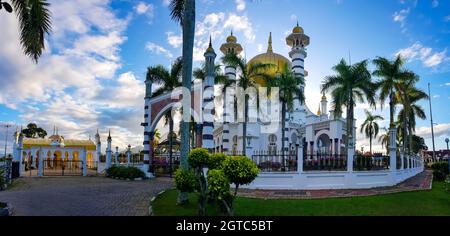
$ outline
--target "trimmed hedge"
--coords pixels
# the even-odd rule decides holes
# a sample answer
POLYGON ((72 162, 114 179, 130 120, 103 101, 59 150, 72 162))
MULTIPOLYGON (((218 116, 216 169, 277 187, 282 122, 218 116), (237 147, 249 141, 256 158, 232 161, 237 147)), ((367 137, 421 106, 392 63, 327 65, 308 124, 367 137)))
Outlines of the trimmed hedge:
POLYGON ((135 167, 119 166, 112 166, 106 170, 106 175, 107 177, 125 179, 131 179, 133 180, 137 178, 145 178, 145 173, 141 170, 140 169, 135 167))
POLYGON ((431 165, 431 167, 433 171, 433 176, 436 181, 443 181, 445 180, 447 175, 449 175, 449 171, 448 162, 436 162, 431 165))

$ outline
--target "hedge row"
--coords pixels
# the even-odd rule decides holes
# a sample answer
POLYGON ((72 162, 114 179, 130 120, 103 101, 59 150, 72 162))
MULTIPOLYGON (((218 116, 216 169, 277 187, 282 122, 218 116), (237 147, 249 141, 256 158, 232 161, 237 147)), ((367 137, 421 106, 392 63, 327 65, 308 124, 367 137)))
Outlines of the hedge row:
POLYGON ((145 173, 141 170, 140 169, 135 167, 119 166, 112 166, 106 170, 106 176, 109 177, 113 178, 130 179, 143 178, 145 177, 145 173))

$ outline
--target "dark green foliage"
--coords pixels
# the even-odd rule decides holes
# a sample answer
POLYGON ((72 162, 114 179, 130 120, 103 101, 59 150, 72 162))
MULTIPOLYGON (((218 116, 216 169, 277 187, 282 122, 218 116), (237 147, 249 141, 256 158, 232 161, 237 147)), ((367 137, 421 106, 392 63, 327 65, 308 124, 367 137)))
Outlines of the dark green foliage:
POLYGON ((218 153, 216 154, 211 154, 210 157, 208 165, 208 167, 210 170, 215 169, 221 169, 222 167, 223 162, 225 161, 226 157, 223 153, 218 153))
POLYGON ((38 127, 35 123, 31 123, 27 125, 27 128, 22 130, 23 135, 28 138, 35 138, 39 137, 40 138, 44 138, 47 136, 47 132, 43 129, 40 127, 38 127))
POLYGON ((448 174, 449 176, 449 169, 448 162, 439 162, 432 164, 433 176, 433 178, 437 181, 445 181, 447 176, 448 174))
POLYGON ((137 178, 145 178, 145 173, 140 170, 141 169, 135 167, 119 166, 112 166, 106 170, 106 173, 107 177, 125 179, 131 179, 133 180, 137 178))
POLYGON ((190 167, 195 168, 193 169, 207 167, 210 161, 210 156, 207 149, 203 148, 198 148, 192 150, 188 157, 188 162, 190 167))
POLYGON ((196 176, 192 170, 184 170, 180 168, 175 173, 175 180, 176 188, 182 192, 193 192, 199 189, 199 184, 197 180, 196 176))

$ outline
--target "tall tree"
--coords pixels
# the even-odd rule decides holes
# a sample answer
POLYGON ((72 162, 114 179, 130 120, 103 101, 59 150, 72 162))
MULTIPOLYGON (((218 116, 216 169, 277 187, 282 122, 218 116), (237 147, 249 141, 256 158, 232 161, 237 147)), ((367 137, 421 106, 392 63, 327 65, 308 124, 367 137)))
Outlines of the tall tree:
POLYGON ((39 137, 40 138, 45 138, 47 135, 47 133, 43 128, 39 127, 34 123, 29 123, 27 126, 27 128, 22 130, 22 134, 23 133, 25 137, 30 138, 35 138, 39 137))
MULTIPOLYGON (((50 5, 47 0, 11 0, 15 13, 19 20, 20 36, 20 42, 25 54, 30 57, 37 63, 45 48, 45 35, 51 33, 51 15, 49 9, 50 5)), ((12 13, 12 9, 11 5, 4 1, 0 1, 0 11, 3 7, 8 12, 12 13)))
POLYGON ((384 132, 379 138, 378 141, 381 142, 382 147, 385 147, 386 149, 386 153, 389 153, 390 138, 389 133, 389 129, 388 129, 385 127, 383 128, 384 132))
MULTIPOLYGON (((240 73, 237 85, 245 91, 249 88, 256 87, 255 79, 261 78, 264 80, 269 80, 271 76, 265 72, 269 69, 276 65, 270 64, 256 63, 248 64, 246 60, 234 53, 229 53, 222 58, 223 63, 227 65, 232 66, 238 69, 242 73, 240 73)), ((243 126, 242 141, 243 153, 245 156, 246 146, 247 127, 248 117, 248 95, 244 95, 244 103, 243 126)))
POLYGON ((419 78, 416 74, 410 72, 410 76, 398 84, 398 90, 396 94, 396 99, 398 103, 402 105, 402 109, 398 112, 398 120, 403 122, 402 129, 403 127, 403 134, 405 135, 402 140, 403 144, 403 153, 406 148, 406 134, 408 137, 408 142, 409 146, 408 150, 409 154, 412 150, 412 139, 413 131, 415 131, 416 121, 416 117, 419 117, 421 119, 426 119, 426 115, 425 112, 421 106, 416 103, 423 99, 428 99, 428 95, 423 91, 415 87, 415 85, 419 78))
POLYGON ((287 111, 292 112, 294 104, 295 99, 298 99, 302 104, 305 100, 305 98, 302 89, 299 88, 299 85, 304 85, 304 81, 301 77, 297 77, 288 64, 281 68, 281 72, 276 74, 276 78, 265 77, 268 79, 264 82, 270 87, 268 88, 275 87, 279 88, 280 101, 282 106, 281 118, 282 122, 282 154, 283 162, 284 164, 285 142, 285 126, 287 111))
MULTIPOLYGON (((182 55, 183 61, 182 84, 187 90, 191 91, 191 89, 193 58, 193 53, 195 29, 195 0, 171 0, 170 6, 172 19, 181 24, 183 35, 183 46, 182 55)), ((191 111, 188 109, 183 112, 183 117, 181 125, 181 157, 180 155, 181 168, 187 170, 188 166, 187 159, 189 151, 189 136, 191 111)), ((180 193, 177 202, 181 204, 186 203, 188 198, 187 193, 180 193)), ((191 100, 183 102, 186 104, 189 103, 189 109, 191 100)))
POLYGON ((348 148, 349 142, 349 135, 353 133, 354 122, 354 108, 357 101, 362 103, 366 101, 372 106, 376 105, 375 99, 376 87, 371 78, 371 74, 367 68, 367 60, 362 61, 353 65, 348 65, 343 58, 338 65, 332 67, 336 74, 325 78, 321 87, 322 93, 326 93, 331 90, 332 99, 332 103, 336 113, 338 114, 342 114, 342 107, 345 106, 347 111, 347 128, 346 145, 348 148))
POLYGON ((396 99, 395 94, 398 88, 399 83, 411 76, 410 72, 403 69, 404 61, 399 54, 393 62, 385 58, 381 57, 377 57, 373 62, 377 68, 373 73, 373 75, 382 78, 376 82, 377 87, 380 91, 379 97, 382 109, 387 98, 389 98, 390 116, 390 128, 395 127, 395 121, 394 119, 396 99))
MULTIPOLYGON (((162 94, 171 92, 175 89, 181 86, 181 82, 180 81, 182 68, 183 66, 181 57, 179 58, 172 64, 171 71, 167 70, 164 66, 158 65, 153 67, 149 67, 147 71, 147 79, 151 79, 154 82, 161 84, 161 85, 152 95, 152 97, 156 97, 162 95, 162 94)), ((169 124, 169 133, 168 137, 169 141, 169 151, 170 169, 169 171, 171 175, 172 169, 172 164, 171 166, 172 161, 173 149, 173 140, 172 135, 174 127, 174 123, 171 109, 163 116, 165 117, 166 125, 169 124)))
POLYGON ((365 110, 366 118, 362 125, 361 126, 360 132, 365 134, 366 137, 369 138, 370 148, 370 154, 372 154, 372 140, 377 137, 377 136, 379 132, 379 126, 377 122, 379 120, 383 120, 384 118, 378 115, 374 115, 367 110, 365 110))

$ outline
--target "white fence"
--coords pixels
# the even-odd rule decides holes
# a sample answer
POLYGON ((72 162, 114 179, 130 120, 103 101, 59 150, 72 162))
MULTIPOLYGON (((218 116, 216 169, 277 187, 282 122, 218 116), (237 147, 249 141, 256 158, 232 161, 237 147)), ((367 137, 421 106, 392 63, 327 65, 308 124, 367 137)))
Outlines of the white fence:
POLYGON ((242 188, 252 189, 295 190, 309 190, 332 189, 365 189, 377 187, 382 187, 393 186, 402 182, 407 179, 412 177, 424 171, 423 166, 413 168, 400 170, 360 171, 346 171, 326 172, 320 171, 314 172, 266 173, 261 173, 251 185, 243 186, 242 188))

